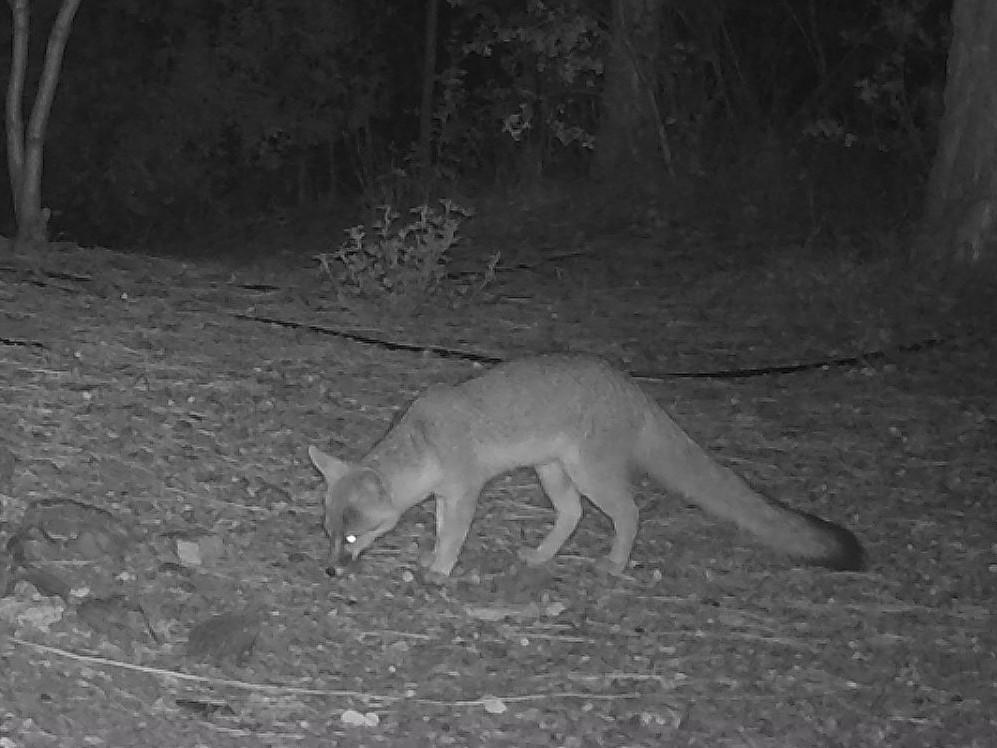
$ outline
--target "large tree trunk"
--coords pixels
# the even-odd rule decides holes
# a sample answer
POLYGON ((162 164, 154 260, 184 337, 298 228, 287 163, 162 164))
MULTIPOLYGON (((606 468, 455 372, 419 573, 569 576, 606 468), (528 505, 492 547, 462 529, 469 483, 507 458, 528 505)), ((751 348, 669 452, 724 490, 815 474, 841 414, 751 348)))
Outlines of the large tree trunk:
POLYGON ((656 70, 661 42, 660 23, 664 4, 662 0, 612 0, 611 50, 607 63, 600 127, 594 160, 595 176, 612 179, 614 175, 625 174, 632 178, 651 169, 661 171, 670 168, 670 159, 656 99, 656 70))
POLYGON ((922 238, 919 248, 921 258, 959 265, 975 265, 987 259, 997 259, 997 88, 997 3, 992 0, 955 0, 952 14, 953 34, 949 53, 944 115, 941 122, 939 143, 929 178, 922 238))

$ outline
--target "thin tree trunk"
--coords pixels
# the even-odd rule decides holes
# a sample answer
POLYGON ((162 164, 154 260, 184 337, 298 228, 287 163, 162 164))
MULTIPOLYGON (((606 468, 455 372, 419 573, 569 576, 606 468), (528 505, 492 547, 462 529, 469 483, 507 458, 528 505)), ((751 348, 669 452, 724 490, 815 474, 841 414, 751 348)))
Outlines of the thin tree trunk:
POLYGON ((671 154, 658 109, 654 72, 661 42, 660 25, 663 9, 663 0, 612 0, 613 17, 611 35, 611 49, 607 66, 600 127, 593 167, 596 175, 607 179, 619 174, 634 174, 634 169, 646 172, 648 167, 666 170, 670 168, 671 154))
POLYGON ((11 67, 7 90, 5 123, 6 127, 9 177, 15 212, 15 217, 20 215, 21 180, 24 172, 24 129, 22 99, 27 66, 29 19, 29 0, 11 0, 13 38, 11 67))
POLYGON ((929 178, 922 235, 918 248, 921 258, 959 265, 975 265, 986 259, 995 259, 997 240, 997 88, 993 85, 997 75, 997 4, 991 0, 955 0, 952 13, 953 33, 949 54, 945 98, 945 109, 940 128, 939 144, 929 178))
POLYGON ((439 9, 439 0, 428 0, 426 8, 425 25, 425 48, 423 69, 422 92, 420 110, 420 128, 419 153, 421 164, 427 168, 432 162, 432 130, 433 96, 436 77, 437 30, 439 9))

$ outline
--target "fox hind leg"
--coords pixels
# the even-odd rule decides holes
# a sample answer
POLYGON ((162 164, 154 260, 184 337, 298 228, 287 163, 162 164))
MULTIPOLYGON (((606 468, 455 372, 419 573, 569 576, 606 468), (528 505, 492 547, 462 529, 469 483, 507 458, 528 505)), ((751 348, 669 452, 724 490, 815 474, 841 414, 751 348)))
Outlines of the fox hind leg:
POLYGON ((537 548, 521 548, 518 554, 523 561, 530 565, 540 565, 551 560, 574 531, 582 515, 580 493, 559 461, 540 465, 535 468, 543 489, 554 507, 556 512, 554 525, 537 548))
POLYGON ((576 488, 610 518, 614 527, 614 537, 610 551, 600 565, 615 573, 620 573, 626 568, 638 528, 638 510, 634 500, 627 465, 612 462, 594 460, 586 464, 581 461, 567 466, 568 473, 576 488))

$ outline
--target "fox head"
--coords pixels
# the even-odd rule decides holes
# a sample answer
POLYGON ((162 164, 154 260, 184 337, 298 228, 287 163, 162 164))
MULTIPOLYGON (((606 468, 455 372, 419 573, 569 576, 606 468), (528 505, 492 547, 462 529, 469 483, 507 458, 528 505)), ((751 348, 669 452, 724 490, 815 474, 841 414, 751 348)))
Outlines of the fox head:
POLYGON ((326 480, 327 487, 324 504, 324 530, 330 541, 330 568, 339 571, 344 561, 354 560, 379 537, 392 529, 401 515, 392 505, 389 493, 380 474, 373 469, 348 463, 325 453, 312 446, 308 451, 310 459, 326 480))

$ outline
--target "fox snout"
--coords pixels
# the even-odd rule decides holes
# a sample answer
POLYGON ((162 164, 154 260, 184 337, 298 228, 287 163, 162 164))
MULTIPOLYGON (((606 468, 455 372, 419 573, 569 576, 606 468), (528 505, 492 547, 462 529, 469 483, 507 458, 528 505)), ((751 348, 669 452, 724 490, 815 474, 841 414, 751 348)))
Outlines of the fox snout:
POLYGON ((346 560, 347 554, 344 553, 344 545, 342 536, 338 533, 329 537, 329 561, 334 564, 342 562, 346 560))
POLYGON ((330 537, 328 564, 326 568, 326 573, 330 576, 339 576, 345 573, 347 565, 354 560, 354 557, 345 546, 343 536, 338 533, 330 537))
POLYGON ((342 527, 342 511, 336 511, 334 505, 327 504, 325 520, 323 524, 323 528, 329 540, 328 564, 326 571, 331 577, 342 573, 347 562, 352 558, 345 546, 344 537, 342 527))

